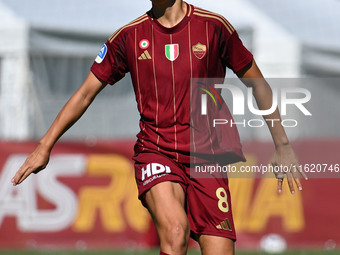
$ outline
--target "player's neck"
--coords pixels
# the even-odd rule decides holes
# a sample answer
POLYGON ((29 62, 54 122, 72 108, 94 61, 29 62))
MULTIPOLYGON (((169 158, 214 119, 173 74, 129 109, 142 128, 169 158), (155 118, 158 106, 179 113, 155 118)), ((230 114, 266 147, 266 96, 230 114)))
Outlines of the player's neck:
POLYGON ((161 24, 165 27, 166 27, 170 28, 176 26, 183 19, 186 14, 187 5, 181 0, 165 0, 163 1, 153 1, 152 8, 152 12, 154 16, 158 21, 161 24))

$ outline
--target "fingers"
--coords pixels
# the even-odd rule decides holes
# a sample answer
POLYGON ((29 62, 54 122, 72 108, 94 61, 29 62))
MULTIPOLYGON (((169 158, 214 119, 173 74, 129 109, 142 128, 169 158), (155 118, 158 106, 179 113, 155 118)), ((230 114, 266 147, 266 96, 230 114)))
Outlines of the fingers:
MULTIPOLYGON (((274 173, 278 181, 277 190, 277 191, 280 195, 282 192, 282 186, 284 179, 285 175, 284 173, 279 171, 275 171, 274 173)), ((274 168, 277 167, 277 164, 274 162, 271 163, 271 164, 274 168)))
POLYGON ((288 184, 291 194, 295 194, 295 191, 293 182, 292 178, 292 174, 293 173, 289 172, 285 175, 287 175, 287 180, 288 184))
POLYGON ((24 173, 24 174, 21 175, 16 184, 16 185, 21 183, 28 177, 30 173, 29 174, 26 170, 24 173))
POLYGON ((16 173, 12 180, 11 180, 14 186, 19 184, 23 182, 31 173, 37 173, 42 170, 45 169, 49 161, 50 151, 49 149, 40 145, 39 145, 32 154, 29 155, 23 164, 16 173))
POLYGON ((26 166, 25 167, 25 163, 16 173, 14 177, 12 178, 12 182, 14 186, 15 186, 21 183, 28 177, 30 173, 26 166))
POLYGON ((306 175, 303 172, 301 168, 298 164, 296 164, 292 166, 292 170, 291 171, 294 178, 294 180, 296 184, 296 185, 301 192, 302 190, 302 185, 299 178, 297 177, 296 176, 296 172, 298 171, 301 175, 305 177, 305 179, 308 179, 306 175))
POLYGON ((291 193, 291 194, 295 194, 295 189, 302 190, 302 186, 299 177, 303 177, 306 181, 308 179, 302 168, 298 163, 298 159, 296 155, 291 146, 282 146, 277 148, 271 162, 272 166, 277 168, 277 172, 275 172, 276 179, 278 177, 278 190, 280 194, 282 191, 282 184, 285 177, 287 178, 287 184, 291 193))
POLYGON ((21 183, 22 182, 25 171, 24 171, 20 168, 16 173, 14 177, 13 177, 11 181, 12 181, 13 186, 15 186, 21 183))
POLYGON ((300 165, 296 164, 295 163, 296 169, 298 169, 299 172, 301 176, 304 176, 302 177, 306 180, 308 180, 308 178, 300 165))
POLYGON ((289 171, 285 172, 280 172, 276 173, 276 177, 278 180, 278 184, 277 189, 278 193, 282 193, 282 184, 284 180, 285 174, 287 178, 287 183, 291 194, 295 194, 295 191, 294 182, 299 191, 302 191, 302 185, 300 179, 296 175, 297 172, 307 180, 308 180, 307 176, 305 174, 302 170, 300 166, 297 164, 293 164, 289 169, 289 171))
POLYGON ((300 181, 300 178, 296 177, 296 173, 298 172, 305 180, 308 180, 308 178, 302 169, 302 167, 298 164, 296 163, 293 167, 292 171, 294 178, 294 180, 296 184, 300 191, 302 190, 302 185, 300 181))
POLYGON ((24 163, 19 169, 14 176, 11 181, 13 185, 14 186, 15 186, 21 183, 32 173, 37 173, 45 168, 45 166, 33 166, 29 158, 24 163))
POLYGON ((282 193, 282 186, 284 178, 283 180, 283 178, 279 178, 278 180, 278 184, 277 189, 278 193, 282 193))

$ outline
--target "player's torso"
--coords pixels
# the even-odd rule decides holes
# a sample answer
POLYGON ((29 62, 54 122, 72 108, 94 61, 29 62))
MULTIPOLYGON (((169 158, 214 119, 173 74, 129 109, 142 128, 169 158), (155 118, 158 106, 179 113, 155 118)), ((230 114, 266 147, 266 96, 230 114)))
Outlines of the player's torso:
POLYGON ((181 121, 185 123, 189 123, 190 92, 191 78, 206 77, 223 77, 225 72, 219 60, 218 43, 218 39, 211 24, 199 20, 191 19, 187 17, 182 22, 172 29, 166 29, 155 22, 148 20, 143 22, 130 31, 126 39, 127 56, 129 68, 133 82, 137 101, 140 112, 145 121, 154 122, 159 127, 166 127, 173 124, 176 121, 181 121))

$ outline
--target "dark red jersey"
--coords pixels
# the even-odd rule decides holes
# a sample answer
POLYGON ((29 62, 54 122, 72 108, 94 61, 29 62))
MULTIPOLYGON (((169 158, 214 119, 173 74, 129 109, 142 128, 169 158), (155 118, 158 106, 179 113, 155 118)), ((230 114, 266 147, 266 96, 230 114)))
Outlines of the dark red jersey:
MULTIPOLYGON (((140 115, 140 131, 135 149, 136 153, 147 150, 159 152, 165 154, 179 162, 190 163, 191 144, 195 144, 195 136, 191 135, 191 122, 190 118, 191 100, 190 96, 192 82, 192 78, 224 78, 227 66, 235 72, 239 71, 252 61, 252 54, 244 47, 232 25, 222 16, 187 4, 187 13, 184 19, 174 27, 166 28, 153 18, 151 12, 145 14, 115 32, 105 44, 90 70, 100 79, 109 83, 113 84, 122 78, 127 72, 131 73, 132 80, 140 115)), ((221 139, 225 139, 224 146, 212 152, 220 154, 225 151, 236 155, 239 159, 243 159, 239 136, 236 127, 229 130, 221 139)), ((206 138, 206 148, 211 147, 211 139, 206 138)))

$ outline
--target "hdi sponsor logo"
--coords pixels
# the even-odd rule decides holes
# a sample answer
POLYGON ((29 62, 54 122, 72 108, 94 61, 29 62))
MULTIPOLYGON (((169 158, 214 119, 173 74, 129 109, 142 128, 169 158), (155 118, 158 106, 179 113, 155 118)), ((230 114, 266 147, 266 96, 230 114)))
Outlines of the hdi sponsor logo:
POLYGON ((142 168, 142 181, 144 181, 146 177, 149 177, 161 174, 167 174, 171 173, 171 170, 169 166, 165 166, 161 164, 157 163, 150 163, 144 168, 142 168))

